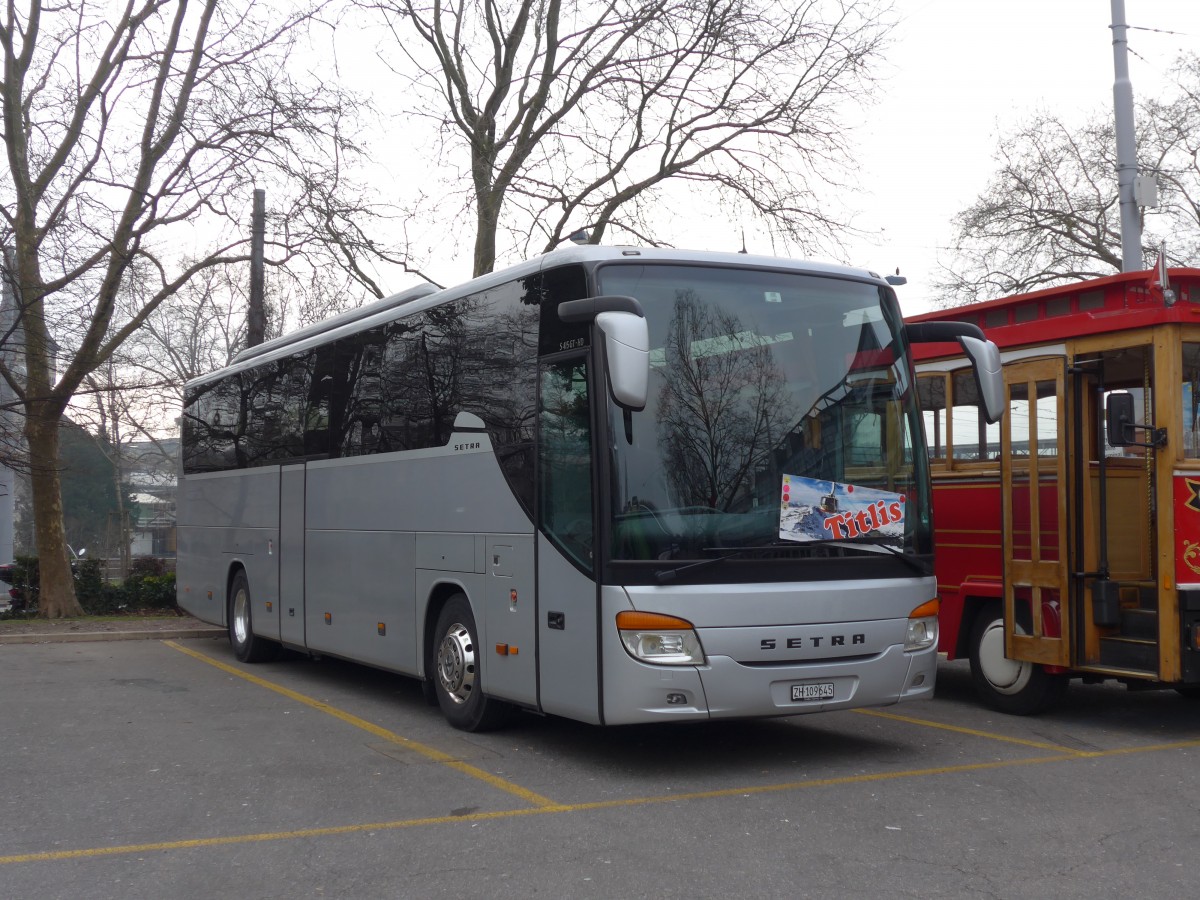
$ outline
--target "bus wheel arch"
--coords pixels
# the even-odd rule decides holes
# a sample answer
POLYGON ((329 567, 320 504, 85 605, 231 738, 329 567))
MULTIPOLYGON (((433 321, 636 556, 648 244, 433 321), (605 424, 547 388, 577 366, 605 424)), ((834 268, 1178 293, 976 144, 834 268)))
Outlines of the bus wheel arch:
MULTIPOLYGON (((992 602, 978 608, 971 624, 968 651, 972 680, 978 694, 986 704, 1002 712, 1019 715, 1035 714, 1048 708, 1060 700, 1067 689, 1068 679, 1063 675, 1048 673, 1041 664, 1011 660, 1005 656, 1003 610, 999 603, 992 602)), ((1027 630, 1018 619, 1017 630, 1021 634, 1027 630)))
POLYGON ((236 657, 240 662, 253 663, 270 661, 278 656, 280 645, 253 633, 253 606, 248 575, 243 565, 235 565, 231 569, 228 581, 226 611, 230 643, 236 657))
MULTIPOLYGON (((437 604, 436 620, 427 652, 427 680, 446 719, 454 727, 471 733, 492 730, 505 724, 512 712, 511 705, 486 695, 481 668, 483 649, 469 598, 460 590, 456 590, 437 604)), ((428 619, 433 619, 435 605, 431 602, 428 619)))
POLYGON ((449 582, 441 582, 432 587, 426 604, 422 634, 421 649, 424 676, 421 682, 423 694, 428 705, 438 707, 436 684, 437 680, 437 654, 439 639, 437 628, 440 615, 450 598, 464 591, 460 585, 449 582))

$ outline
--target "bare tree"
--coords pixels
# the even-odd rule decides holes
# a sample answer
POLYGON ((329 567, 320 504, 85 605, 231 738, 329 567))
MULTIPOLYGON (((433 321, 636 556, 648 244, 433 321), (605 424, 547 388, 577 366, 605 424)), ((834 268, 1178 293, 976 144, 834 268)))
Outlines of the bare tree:
MULTIPOLYGON (((109 404, 124 419, 126 430, 150 441, 165 432, 175 433, 175 421, 183 404, 185 382, 230 364, 247 342, 248 314, 248 269, 244 266, 223 266, 205 269, 148 315, 140 328, 114 353, 112 375, 102 389, 122 392, 122 400, 109 404)), ((280 335, 284 316, 274 285, 265 292, 265 339, 280 335)), ((140 306, 143 301, 134 298, 130 305, 140 306)))
POLYGON ((1151 98, 1143 106, 1145 114, 1143 145, 1147 173, 1156 175, 1160 188, 1160 206, 1151 217, 1152 232, 1147 243, 1155 243, 1160 237, 1168 241, 1171 259, 1181 264, 1195 265, 1200 256, 1200 54, 1181 57, 1176 63, 1173 93, 1161 101, 1151 98))
MULTIPOLYGON (((240 217, 255 181, 304 157, 301 148, 323 133, 335 134, 344 105, 320 87, 306 87, 289 78, 287 61, 299 31, 311 20, 315 9, 203 0, 126 0, 124 5, 67 0, 51 5, 32 0, 23 8, 7 0, 0 32, 3 74, 0 90, 7 168, 0 178, 1 242, 13 246, 9 275, 16 291, 23 342, 20 368, 0 363, 0 373, 16 393, 24 418, 24 436, 34 460, 57 460, 59 420, 77 390, 165 300, 206 268, 246 261, 248 250, 240 217), (136 294, 127 288, 134 277, 141 283, 136 294)), ((41 614, 52 617, 79 614, 64 542, 61 495, 56 468, 49 464, 33 471, 32 496, 42 583, 41 614)))
MULTIPOLYGON (((1080 124, 1043 112, 1001 140, 995 157, 1000 165, 984 192, 954 219, 956 234, 952 257, 937 287, 940 303, 949 306, 1120 272, 1122 261, 1114 130, 1111 111, 1103 109, 1080 124)), ((1169 97, 1141 102, 1137 115, 1139 172, 1157 177, 1160 187, 1160 207, 1144 211, 1144 255, 1152 262, 1157 244, 1165 238, 1172 261, 1193 261, 1200 246, 1200 108, 1200 58, 1190 56, 1177 64, 1178 80, 1169 97)))
POLYGON ((842 225, 815 197, 814 189, 844 173, 845 131, 838 120, 846 105, 863 101, 888 30, 880 0, 515 0, 359 0, 383 16, 409 69, 397 68, 414 114, 432 121, 444 143, 440 160, 462 159, 472 187, 467 201, 475 216, 474 273, 492 271, 502 227, 520 251, 551 249, 577 231, 598 243, 610 229, 652 244, 657 211, 670 197, 669 185, 679 184, 693 199, 733 205, 740 215, 755 216, 778 237, 811 251, 842 225))
MULTIPOLYGON (((111 523, 102 549, 105 557, 111 559, 114 555, 118 561, 120 577, 125 577, 129 570, 131 538, 129 524, 130 511, 126 492, 128 468, 122 445, 128 440, 124 425, 128 420, 127 397, 116 386, 114 361, 111 357, 105 364, 88 374, 85 379, 87 396, 95 413, 94 427, 86 429, 89 437, 94 438, 97 448, 111 464, 116 500, 115 523, 111 523)), ((93 556, 97 555, 97 548, 93 548, 93 556)))

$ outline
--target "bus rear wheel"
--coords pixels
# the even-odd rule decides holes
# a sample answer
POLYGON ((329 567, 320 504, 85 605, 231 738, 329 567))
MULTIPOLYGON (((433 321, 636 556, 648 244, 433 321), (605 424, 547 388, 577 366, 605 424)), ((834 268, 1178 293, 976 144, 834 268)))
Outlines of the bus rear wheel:
POLYGON ((460 593, 451 597, 439 614, 435 634, 437 643, 434 649, 433 683, 439 705, 445 717, 453 727, 470 732, 486 731, 501 727, 510 717, 512 709, 507 703, 485 696, 481 675, 481 649, 476 625, 468 599, 460 593))
POLYGON ((254 634, 252 626, 252 605, 248 579, 244 571, 238 571, 233 580, 230 591, 228 623, 231 645, 238 660, 247 663, 265 662, 276 658, 280 649, 280 645, 254 634))
MULTIPOLYGON (((980 611, 972 627, 970 653, 970 666, 972 679, 978 695, 985 704, 1005 713, 1020 715, 1029 715, 1043 711, 1059 701, 1067 690, 1068 680, 1065 676, 1048 674, 1041 664, 1012 660, 1005 656, 1003 615, 999 607, 994 605, 980 611)), ((1026 631, 1018 620, 1017 633, 1026 631)))

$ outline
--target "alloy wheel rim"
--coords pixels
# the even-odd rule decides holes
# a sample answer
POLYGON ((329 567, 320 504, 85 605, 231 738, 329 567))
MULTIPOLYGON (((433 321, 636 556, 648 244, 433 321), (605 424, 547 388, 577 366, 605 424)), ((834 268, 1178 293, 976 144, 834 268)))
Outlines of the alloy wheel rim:
POLYGON ((476 664, 473 641, 467 628, 460 623, 454 623, 446 632, 439 647, 437 662, 439 681, 444 691, 454 703, 461 704, 467 702, 473 690, 475 680, 476 664))
POLYGON ((245 643, 249 635, 248 616, 248 599, 245 590, 239 590, 234 596, 233 613, 234 634, 236 641, 240 644, 245 643))

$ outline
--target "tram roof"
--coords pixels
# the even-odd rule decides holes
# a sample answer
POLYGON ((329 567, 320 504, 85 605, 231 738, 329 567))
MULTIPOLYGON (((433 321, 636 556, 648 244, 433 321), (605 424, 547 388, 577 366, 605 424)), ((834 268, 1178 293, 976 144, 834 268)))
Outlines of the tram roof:
MULTIPOLYGON (((1002 348, 1044 342, 1173 322, 1200 323, 1200 268, 1168 268, 1168 282, 1176 297, 1168 303, 1161 291, 1152 286, 1153 271, 1128 272, 1076 282, 906 317, 907 322, 960 321, 977 325, 1002 348)), ((916 356, 923 358, 948 355, 951 344, 926 344, 915 349, 916 356)), ((961 354, 961 349, 954 345, 955 356, 961 354)))

